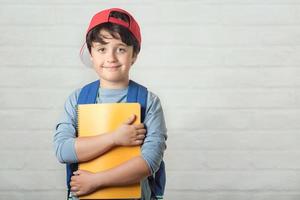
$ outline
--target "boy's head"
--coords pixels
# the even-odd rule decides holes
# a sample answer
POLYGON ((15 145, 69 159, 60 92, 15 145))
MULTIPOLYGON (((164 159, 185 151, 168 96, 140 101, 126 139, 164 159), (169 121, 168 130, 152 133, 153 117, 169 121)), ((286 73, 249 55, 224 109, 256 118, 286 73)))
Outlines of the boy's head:
POLYGON ((124 10, 117 8, 110 8, 112 9, 107 9, 97 13, 92 18, 86 33, 86 42, 83 46, 80 51, 80 57, 84 64, 91 67, 93 63, 90 62, 93 56, 92 53, 92 49, 95 44, 103 44, 103 45, 107 44, 106 38, 100 33, 104 31, 108 33, 112 38, 120 40, 128 46, 133 48, 133 52, 132 56, 136 58, 140 50, 141 46, 141 38, 140 29, 138 24, 131 14, 124 10))

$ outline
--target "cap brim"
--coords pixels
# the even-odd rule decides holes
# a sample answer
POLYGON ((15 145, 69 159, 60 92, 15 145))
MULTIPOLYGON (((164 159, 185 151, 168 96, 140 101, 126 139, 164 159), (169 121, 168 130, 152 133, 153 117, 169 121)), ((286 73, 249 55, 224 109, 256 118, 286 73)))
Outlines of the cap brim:
POLYGON ((86 42, 85 41, 81 48, 79 54, 80 59, 83 64, 88 67, 93 67, 93 65, 90 58, 90 54, 88 49, 87 46, 86 42))

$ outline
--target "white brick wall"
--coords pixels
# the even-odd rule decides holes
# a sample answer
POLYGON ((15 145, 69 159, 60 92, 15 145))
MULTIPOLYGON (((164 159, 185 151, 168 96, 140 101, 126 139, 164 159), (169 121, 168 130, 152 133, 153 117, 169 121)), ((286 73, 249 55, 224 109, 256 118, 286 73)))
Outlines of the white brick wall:
POLYGON ((86 29, 90 18, 96 11, 109 7, 122 7, 131 11, 140 23, 142 29, 143 43, 141 54, 132 72, 132 78, 145 85, 160 96, 164 107, 169 132, 168 147, 165 158, 167 165, 167 182, 166 199, 211 200, 283 200, 300 199, 300 47, 300 2, 296 0, 196 0, 181 1, 177 0, 153 1, 148 0, 122 1, 71 0, 63 2, 59 0, 0 0, 0 7, 0 128, 1 137, 0 144, 0 200, 13 199, 31 200, 40 199, 65 199, 64 166, 56 161, 52 147, 53 128, 66 98, 74 89, 97 78, 93 71, 82 66, 77 56, 86 29))

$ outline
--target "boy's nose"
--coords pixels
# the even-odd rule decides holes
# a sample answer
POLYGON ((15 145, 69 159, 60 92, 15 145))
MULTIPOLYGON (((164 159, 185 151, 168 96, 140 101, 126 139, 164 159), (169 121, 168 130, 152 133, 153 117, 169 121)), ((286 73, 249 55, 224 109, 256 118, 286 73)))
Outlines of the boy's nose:
POLYGON ((115 56, 114 52, 108 52, 106 60, 108 61, 106 62, 112 63, 110 62, 114 62, 118 59, 116 59, 116 54, 115 56))

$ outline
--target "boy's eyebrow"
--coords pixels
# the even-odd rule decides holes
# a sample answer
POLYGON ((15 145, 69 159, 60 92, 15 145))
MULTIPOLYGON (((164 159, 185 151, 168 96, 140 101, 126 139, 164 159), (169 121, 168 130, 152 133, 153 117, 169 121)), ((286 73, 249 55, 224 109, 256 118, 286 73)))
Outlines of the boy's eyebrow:
POLYGON ((127 45, 123 43, 117 43, 117 45, 122 46, 128 47, 127 46, 127 45))
MULTIPOLYGON (((94 46, 104 46, 108 44, 102 44, 97 42, 97 43, 94 44, 94 46)), ((127 45, 123 43, 117 43, 116 46, 122 46, 127 47, 127 45)))

